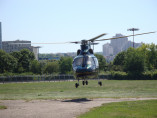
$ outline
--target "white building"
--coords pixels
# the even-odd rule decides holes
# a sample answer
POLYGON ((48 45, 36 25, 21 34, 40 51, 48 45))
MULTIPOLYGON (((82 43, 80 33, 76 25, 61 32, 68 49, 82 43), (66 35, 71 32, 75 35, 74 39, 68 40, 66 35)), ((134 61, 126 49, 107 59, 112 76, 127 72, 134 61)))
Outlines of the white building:
MULTIPOLYGON (((124 38, 120 38, 111 40, 111 44, 113 48, 113 54, 115 55, 120 52, 123 51, 124 51, 123 48, 124 47, 126 46, 128 42, 128 38, 126 37, 124 38)), ((117 34, 113 37, 120 37, 125 36, 121 34, 117 34)))
POLYGON ((106 56, 113 55, 113 47, 108 43, 106 44, 104 44, 103 47, 103 55, 106 56))
POLYGON ((38 60, 39 48, 41 47, 35 47, 31 46, 31 41, 15 40, 17 41, 3 41, 2 44, 2 49, 6 52, 8 53, 16 51, 20 51, 22 49, 27 49, 34 53, 36 60, 38 60))

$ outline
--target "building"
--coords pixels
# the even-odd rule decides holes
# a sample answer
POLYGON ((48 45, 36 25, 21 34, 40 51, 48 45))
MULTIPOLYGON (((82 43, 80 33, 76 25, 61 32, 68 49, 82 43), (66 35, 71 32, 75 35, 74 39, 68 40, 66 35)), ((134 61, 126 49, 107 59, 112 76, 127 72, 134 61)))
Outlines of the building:
POLYGON ((17 41, 3 41, 2 44, 2 49, 6 52, 8 53, 16 51, 20 51, 22 49, 27 49, 34 53, 36 59, 38 60, 39 48, 41 47, 35 47, 31 46, 31 41, 15 40, 17 41))
MULTIPOLYGON (((127 45, 128 41, 128 38, 126 37, 124 38, 120 38, 112 40, 111 39, 111 44, 113 48, 113 54, 115 55, 120 52, 123 51, 123 47, 127 45)), ((125 36, 121 34, 116 34, 114 37, 114 38, 119 37, 125 36)))
POLYGON ((33 47, 33 52, 35 56, 35 59, 38 60, 39 60, 39 50, 40 46, 34 47, 35 46, 31 46, 33 47))
POLYGON ((2 34, 1 25, 1 21, 0 23, 0 49, 2 49, 2 34))
POLYGON ((103 55, 106 56, 113 55, 113 46, 112 48, 111 44, 107 43, 108 44, 104 44, 103 47, 103 55))

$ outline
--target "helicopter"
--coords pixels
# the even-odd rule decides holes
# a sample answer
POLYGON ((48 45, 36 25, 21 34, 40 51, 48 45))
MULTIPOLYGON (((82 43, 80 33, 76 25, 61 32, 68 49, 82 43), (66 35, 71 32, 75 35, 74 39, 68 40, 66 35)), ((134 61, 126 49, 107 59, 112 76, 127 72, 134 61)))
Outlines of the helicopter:
MULTIPOLYGON (((112 40, 122 38, 134 36, 148 34, 152 33, 156 33, 156 31, 152 32, 150 32, 138 34, 129 35, 125 36, 109 38, 105 39, 99 39, 99 40, 97 39, 107 34, 105 33, 101 34, 95 37, 88 40, 84 40, 72 42, 55 43, 30 43, 33 44, 62 44, 69 43, 80 44, 80 49, 77 50, 77 55, 73 60, 72 67, 74 74, 75 79, 77 79, 78 81, 76 84, 75 82, 75 86, 77 89, 79 85, 79 80, 83 80, 82 81, 83 86, 84 85, 88 85, 88 79, 98 79, 98 83, 101 87, 102 85, 102 81, 100 81, 98 73, 99 73, 99 64, 98 60, 94 54, 94 45, 95 45, 99 44, 94 42, 109 40, 112 40), (91 46, 91 45, 93 45, 93 50, 91 46)), ((11 43, 14 44, 22 44, 20 43, 11 43)), ((24 44, 29 44, 27 43, 21 43, 24 44)))
MULTIPOLYGON (((97 59, 95 55, 94 54, 93 49, 91 49, 91 46, 92 44, 94 49, 94 45, 98 44, 99 43, 94 43, 94 41, 98 38, 103 36, 107 34, 102 34, 98 36, 88 40, 81 40, 81 42, 71 42, 69 43, 81 44, 80 46, 81 48, 77 50, 77 55, 73 60, 72 66, 74 74, 74 76, 78 81, 78 83, 75 83, 75 85, 76 89, 79 85, 79 81, 80 79, 83 80, 82 83, 84 85, 88 85, 88 81, 86 80, 91 79, 98 78, 99 66, 98 60, 97 59)), ((97 83, 101 86, 102 86, 102 82, 100 81, 97 83)))

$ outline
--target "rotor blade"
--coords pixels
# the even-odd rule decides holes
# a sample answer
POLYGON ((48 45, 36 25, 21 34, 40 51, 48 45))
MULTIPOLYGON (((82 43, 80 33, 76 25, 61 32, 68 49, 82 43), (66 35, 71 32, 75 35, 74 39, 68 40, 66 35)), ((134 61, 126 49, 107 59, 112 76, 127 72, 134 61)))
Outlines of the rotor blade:
POLYGON ((78 44, 82 42, 78 41, 75 41, 77 42, 66 42, 69 43, 73 43, 78 44))
POLYGON ((128 37, 140 35, 148 34, 152 33, 156 33, 156 31, 152 32, 150 32, 138 34, 125 36, 120 37, 116 37, 105 39, 95 40, 98 41, 111 40, 115 39, 128 37))
POLYGON ((42 46, 32 46, 35 48, 42 48, 42 46))
POLYGON ((14 44, 12 45, 19 44, 33 44, 31 43, 7 43, 10 44, 14 44))
POLYGON ((54 43, 8 43, 11 44, 62 44, 71 43, 69 42, 58 42, 54 43))
POLYGON ((91 43, 91 45, 96 45, 100 43, 98 43, 91 43))
POLYGON ((105 33, 102 34, 97 36, 93 38, 88 40, 88 41, 95 42, 93 41, 105 35, 107 34, 105 33))
POLYGON ((57 42, 55 43, 30 43, 33 44, 65 44, 70 42, 57 42))

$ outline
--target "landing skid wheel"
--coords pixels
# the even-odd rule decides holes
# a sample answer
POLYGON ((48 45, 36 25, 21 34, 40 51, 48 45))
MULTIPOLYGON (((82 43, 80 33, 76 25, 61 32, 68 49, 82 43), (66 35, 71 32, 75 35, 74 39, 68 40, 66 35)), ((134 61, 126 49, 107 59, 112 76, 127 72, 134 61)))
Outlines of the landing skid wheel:
POLYGON ((101 86, 102 86, 102 82, 100 81, 97 83, 101 86))
POLYGON ((85 85, 85 81, 82 81, 82 85, 85 85))
POLYGON ((79 84, 77 83, 75 83, 75 87, 78 88, 79 84))
POLYGON ((85 81, 85 84, 88 85, 88 81, 85 81))

